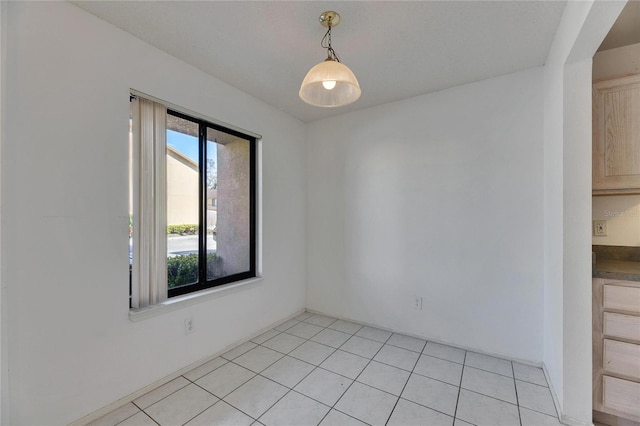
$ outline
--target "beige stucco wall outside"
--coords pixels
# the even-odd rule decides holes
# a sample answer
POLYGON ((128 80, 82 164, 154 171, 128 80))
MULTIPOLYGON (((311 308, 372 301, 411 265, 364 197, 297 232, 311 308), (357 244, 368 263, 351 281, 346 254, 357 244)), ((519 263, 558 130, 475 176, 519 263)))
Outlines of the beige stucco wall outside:
POLYGON ((196 224, 199 222, 198 215, 199 206, 198 201, 198 193, 199 189, 198 180, 198 168, 197 164, 168 147, 167 152, 167 225, 192 224, 196 224))
POLYGON ((245 140, 239 139, 222 145, 218 145, 217 157, 218 161, 218 185, 217 189, 219 225, 217 231, 217 253, 223 260, 225 274, 239 273, 249 270, 250 264, 250 209, 250 187, 249 164, 250 160, 249 143, 245 140))

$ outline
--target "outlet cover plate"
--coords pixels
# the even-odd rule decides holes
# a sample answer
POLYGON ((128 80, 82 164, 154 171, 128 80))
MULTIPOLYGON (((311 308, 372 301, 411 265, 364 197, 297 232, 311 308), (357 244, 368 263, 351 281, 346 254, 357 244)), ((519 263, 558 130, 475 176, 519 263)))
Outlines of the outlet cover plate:
POLYGON ((418 310, 422 310, 422 297, 420 296, 414 296, 414 309, 418 310))
POLYGON ((593 221, 593 236, 607 236, 607 221, 605 220, 597 220, 593 221))
POLYGON ((184 320, 185 330, 185 334, 187 335, 192 333, 196 330, 194 330, 193 318, 188 318, 184 320))

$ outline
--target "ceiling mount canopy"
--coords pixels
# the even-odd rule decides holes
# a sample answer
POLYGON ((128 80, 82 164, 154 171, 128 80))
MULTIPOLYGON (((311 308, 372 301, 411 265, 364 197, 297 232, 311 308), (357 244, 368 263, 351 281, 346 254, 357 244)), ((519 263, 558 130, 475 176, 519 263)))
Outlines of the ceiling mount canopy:
POLYGON ((335 107, 347 105, 357 100, 361 94, 360 86, 353 72, 345 65, 341 63, 339 57, 332 47, 331 30, 340 23, 340 15, 333 11, 326 11, 320 15, 319 20, 322 26, 328 28, 321 42, 321 46, 327 50, 327 58, 322 62, 316 65, 308 72, 303 81, 299 93, 300 98, 308 104, 321 107, 335 107))

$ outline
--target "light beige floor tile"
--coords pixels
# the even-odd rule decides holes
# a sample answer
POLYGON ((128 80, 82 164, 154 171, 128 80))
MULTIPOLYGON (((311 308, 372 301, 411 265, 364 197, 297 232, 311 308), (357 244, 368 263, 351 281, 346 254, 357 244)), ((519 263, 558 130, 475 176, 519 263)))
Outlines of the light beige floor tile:
POLYGON ((557 417, 548 415, 522 407, 520 407, 520 413, 522 424, 522 426, 562 426, 562 425, 557 417))
POLYGON ((347 333, 352 335, 362 328, 362 325, 355 323, 347 321, 339 320, 328 326, 328 328, 347 333))
POLYGON ((285 354, 287 354, 306 341, 306 340, 296 336, 289 334, 285 332, 278 335, 268 340, 261 345, 285 354))
POLYGON ((145 412, 155 421, 162 426, 169 425, 183 424, 196 416, 217 402, 218 398, 194 384, 190 384, 183 388, 145 409, 145 412))
POLYGON ((418 353, 397 347, 388 345, 384 345, 373 359, 376 361, 397 367, 405 370, 412 371, 420 355, 418 353))
POLYGON ((228 360, 232 360, 252 349, 258 345, 250 341, 237 346, 229 351, 223 354, 222 357, 228 360))
POLYGON ((542 386, 548 386, 546 380, 543 370, 540 368, 513 362, 514 374, 516 379, 535 384, 542 386))
POLYGON ((246 426, 251 425, 255 420, 233 407, 221 400, 212 406, 187 423, 186 426, 208 426, 212 425, 221 426, 246 426))
POLYGON ((187 379, 191 381, 195 381, 200 378, 227 363, 228 361, 220 357, 218 357, 194 369, 183 375, 187 379))
POLYGON ((224 401, 245 413, 254 418, 258 418, 263 414, 278 400, 287 393, 288 389, 285 387, 261 376, 257 376, 246 383, 224 398, 224 401))
POLYGON ((315 314, 310 317, 306 319, 305 318, 305 322, 324 327, 330 326, 332 324, 336 321, 336 318, 329 317, 323 315, 315 314))
POLYGON ((398 396, 400 395, 410 375, 408 371, 404 370, 374 361, 371 361, 357 379, 358 382, 363 383, 392 394, 398 396))
POLYGON ((220 398, 222 398, 249 380, 255 376, 255 373, 245 368, 232 363, 228 363, 223 366, 204 376, 196 381, 195 383, 220 398))
POLYGON ((291 319, 275 327, 276 330, 283 332, 301 323, 295 319, 291 319))
POLYGON ((422 426, 426 425, 433 426, 452 426, 454 418, 401 398, 398 402, 387 424, 389 426, 422 426))
POLYGON ((468 352, 465 361, 465 365, 509 377, 513 377, 513 371, 511 361, 473 352, 468 352))
POLYGON ((292 388, 297 384, 315 368, 313 365, 288 356, 285 356, 269 367, 260 374, 274 381, 287 387, 292 388))
POLYGON ((433 342, 428 342, 423 350, 423 354, 432 356, 438 358, 443 359, 461 364, 463 364, 465 359, 465 350, 433 342))
POLYGON ((118 426, 157 426, 157 423, 153 419, 143 412, 140 412, 135 415, 118 424, 118 426))
POLYGON ((422 352, 423 348, 425 347, 426 341, 424 340, 400 334, 394 333, 385 344, 396 346, 404 349, 411 350, 417 352, 422 352))
POLYGON ((309 339, 323 330, 323 328, 319 326, 304 322, 302 322, 288 329, 287 333, 306 339, 309 339))
POLYGON ((323 404, 298 393, 294 392, 289 392, 265 413, 260 417, 259 421, 267 426, 284 426, 288 425, 305 426, 317 426, 331 408, 323 404))
POLYGON ((461 389, 456 413, 456 417, 462 420, 475 425, 500 426, 512 426, 520 424, 520 420, 517 406, 506 402, 502 401, 467 390, 461 389))
POLYGON ((532 410, 544 413, 555 417, 557 415, 551 394, 549 388, 517 380, 516 383, 518 402, 521 407, 528 408, 532 410))
POLYGON ((311 340, 331 347, 338 348, 348 340, 351 336, 350 334, 341 332, 335 330, 329 329, 325 329, 320 332, 311 338, 311 340))
POLYGON ((314 365, 319 365, 335 351, 335 349, 325 345, 310 341, 307 341, 290 353, 289 356, 291 356, 314 365))
POLYGON ((415 373, 451 384, 455 386, 459 386, 462 378, 463 365, 457 363, 426 355, 421 355, 413 371, 415 373))
POLYGON ((190 381, 181 376, 180 376, 175 379, 149 392, 133 401, 137 406, 143 410, 155 403, 190 384, 190 381))
POLYGON ((325 370, 321 368, 317 368, 297 385, 294 390, 332 407, 354 381, 338 374, 325 370))
POLYGON ((253 342, 259 344, 263 343, 268 340, 276 336, 281 333, 280 331, 273 329, 267 331, 252 339, 250 340, 253 342))
POLYGON ((336 409, 371 425, 384 425, 387 421, 398 399, 397 397, 390 394, 356 382, 348 389, 335 406, 336 409))
POLYGON ((339 350, 336 350, 333 354, 326 359, 320 366, 325 369, 342 375, 352 379, 355 379, 365 367, 368 364, 369 360, 365 358, 339 350))
POLYGON ((403 398, 454 417, 459 388, 449 384, 415 374, 412 374, 401 396, 403 398))
POLYGON ((517 404, 514 380, 511 378, 487 371, 465 366, 462 379, 462 388, 469 390, 514 404, 517 404))
POLYGON ((393 333, 389 331, 379 329, 367 326, 363 326, 356 334, 357 336, 374 340, 379 342, 384 343, 390 338, 393 333))
POLYGON ((319 426, 366 426, 366 424, 352 417, 340 412, 335 410, 331 410, 323 420, 319 426))
POLYGON ((242 366, 254 372, 259 373, 271 365, 284 356, 283 354, 262 346, 259 346, 234 359, 234 363, 242 366))
POLYGON ((383 345, 382 343, 373 340, 362 338, 357 336, 353 336, 340 347, 341 350, 355 354, 370 359, 374 357, 383 345))

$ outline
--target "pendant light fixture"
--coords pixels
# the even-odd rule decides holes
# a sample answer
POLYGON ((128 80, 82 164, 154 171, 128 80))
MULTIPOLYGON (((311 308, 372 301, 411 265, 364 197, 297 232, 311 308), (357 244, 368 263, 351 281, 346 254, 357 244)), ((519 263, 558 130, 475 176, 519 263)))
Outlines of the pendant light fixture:
POLYGON ((313 67, 307 74, 302 83, 299 93, 300 98, 308 104, 321 107, 335 107, 347 105, 357 100, 361 94, 360 86, 353 72, 345 65, 341 63, 338 56, 332 47, 331 32, 333 27, 337 26, 340 21, 340 15, 333 11, 326 11, 320 15, 319 21, 322 26, 328 28, 321 42, 321 46, 327 50, 327 59, 313 67))

